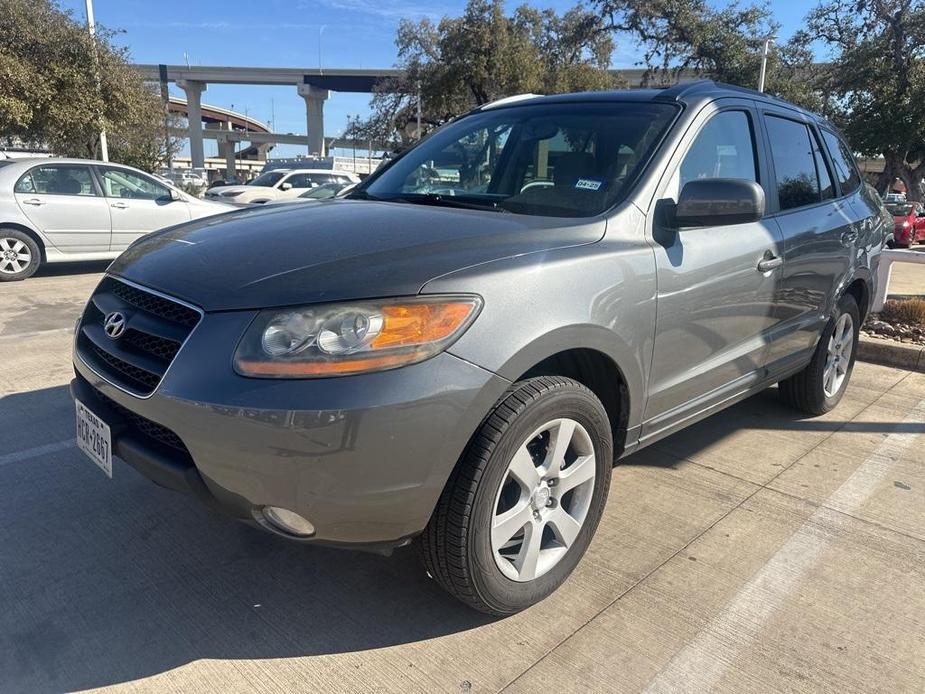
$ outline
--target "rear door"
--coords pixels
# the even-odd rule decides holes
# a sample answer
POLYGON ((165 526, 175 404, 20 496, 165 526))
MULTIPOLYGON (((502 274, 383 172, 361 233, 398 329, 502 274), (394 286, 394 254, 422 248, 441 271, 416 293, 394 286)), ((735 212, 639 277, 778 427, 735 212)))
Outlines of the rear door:
POLYGON ((182 200, 173 200, 167 187, 151 178, 130 170, 117 167, 98 166, 97 171, 102 189, 108 203, 112 226, 111 251, 123 251, 136 239, 155 230, 190 220, 189 204, 182 200))
POLYGON ((14 196, 19 207, 29 220, 59 252, 72 254, 105 252, 109 250, 111 229, 108 207, 99 190, 88 165, 72 164, 48 164, 34 167, 24 174, 14 186, 14 196))
MULTIPOLYGON (((758 263, 776 258, 780 241, 778 227, 772 220, 713 227, 670 229, 656 209, 652 231, 658 283, 656 327, 644 436, 675 424, 747 388, 761 377, 766 358, 767 335, 775 328, 774 300, 780 267, 762 273, 758 263)), ((764 187, 767 173, 758 143, 757 115, 750 100, 725 99, 705 107, 669 165, 655 205, 665 208, 676 201, 685 183, 694 179, 732 178, 756 181, 764 187)))
POLYGON ((847 196, 841 196, 834 183, 830 164, 823 152, 818 131, 813 123, 797 112, 787 109, 762 106, 762 119, 774 182, 770 201, 773 219, 780 229, 784 262, 777 298, 779 325, 770 342, 769 362, 784 370, 792 359, 798 360, 814 348, 833 305, 833 299, 849 272, 860 229, 858 215, 847 196))

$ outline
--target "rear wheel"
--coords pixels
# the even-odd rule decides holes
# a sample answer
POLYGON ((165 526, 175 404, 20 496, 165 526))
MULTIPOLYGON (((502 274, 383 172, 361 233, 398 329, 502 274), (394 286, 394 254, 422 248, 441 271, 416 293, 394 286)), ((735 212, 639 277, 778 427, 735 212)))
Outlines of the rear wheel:
POLYGON ((27 234, 16 229, 8 229, 0 228, 0 281, 14 281, 26 279, 35 273, 41 263, 41 253, 37 243, 27 234))
POLYGON ((421 541, 424 563, 431 576, 448 592, 478 610, 495 615, 513 614, 545 598, 564 582, 585 552, 598 525, 609 488, 613 454, 610 426, 606 411, 593 393, 579 383, 563 377, 539 377, 514 384, 476 434, 445 489, 421 541))
POLYGON ((855 361, 860 323, 858 306, 853 296, 845 294, 839 301, 835 314, 828 322, 821 336, 811 361, 805 369, 779 384, 780 395, 786 404, 812 415, 821 415, 833 409, 842 398, 847 387, 855 361))

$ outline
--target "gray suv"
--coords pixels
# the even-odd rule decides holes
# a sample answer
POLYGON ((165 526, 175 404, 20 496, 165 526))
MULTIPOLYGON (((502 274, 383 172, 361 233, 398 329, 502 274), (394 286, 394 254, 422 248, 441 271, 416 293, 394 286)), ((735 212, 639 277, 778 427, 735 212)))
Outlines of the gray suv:
POLYGON ((74 347, 78 443, 110 475, 114 454, 163 487, 186 491, 211 508, 295 540, 386 551, 416 540, 428 573, 450 593, 479 610, 503 616, 540 601, 561 585, 586 551, 602 515, 613 462, 778 382, 782 399, 809 414, 825 413, 840 402, 852 370, 859 326, 868 308, 885 233, 881 205, 868 191, 841 136, 823 119, 764 95, 707 81, 667 89, 538 97, 487 105, 452 122, 385 166, 342 200, 235 212, 166 229, 134 244, 110 267, 79 320, 74 347))

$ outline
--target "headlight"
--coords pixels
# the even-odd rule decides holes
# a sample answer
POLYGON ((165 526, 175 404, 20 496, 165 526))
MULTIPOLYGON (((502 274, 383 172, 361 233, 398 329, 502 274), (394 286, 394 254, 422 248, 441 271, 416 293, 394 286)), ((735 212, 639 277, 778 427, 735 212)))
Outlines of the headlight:
POLYGON ((238 191, 229 191, 220 193, 221 196, 226 197, 236 197, 241 195, 246 191, 240 190, 238 191))
POLYGON ((446 349, 474 321, 482 302, 477 296, 428 296, 399 299, 376 300, 353 303, 321 304, 282 310, 276 309, 261 312, 249 327, 237 348, 234 360, 235 371, 245 376, 272 378, 299 378, 336 376, 391 369, 424 360, 446 349))

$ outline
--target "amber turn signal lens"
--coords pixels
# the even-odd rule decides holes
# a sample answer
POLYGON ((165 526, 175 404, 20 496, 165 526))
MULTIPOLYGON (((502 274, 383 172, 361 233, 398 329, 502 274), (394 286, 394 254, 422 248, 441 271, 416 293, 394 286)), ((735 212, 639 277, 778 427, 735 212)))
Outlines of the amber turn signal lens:
POLYGON ((442 341, 448 337, 467 320, 475 307, 472 301, 460 301, 434 304, 391 305, 383 307, 382 313, 384 320, 382 331, 370 345, 372 350, 378 350, 399 347, 404 347, 442 341))

